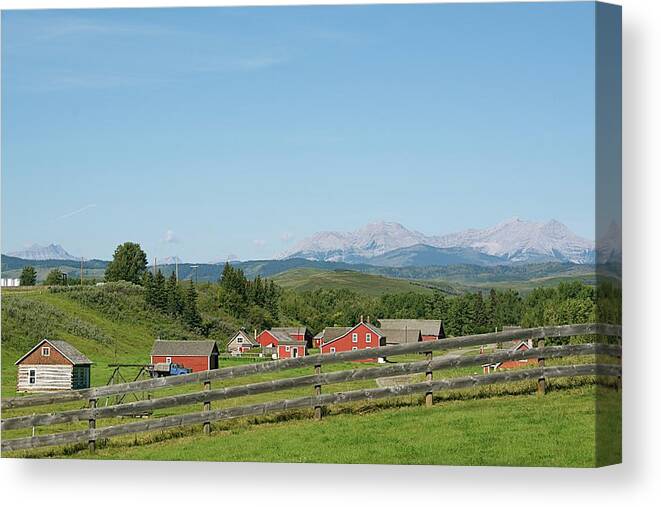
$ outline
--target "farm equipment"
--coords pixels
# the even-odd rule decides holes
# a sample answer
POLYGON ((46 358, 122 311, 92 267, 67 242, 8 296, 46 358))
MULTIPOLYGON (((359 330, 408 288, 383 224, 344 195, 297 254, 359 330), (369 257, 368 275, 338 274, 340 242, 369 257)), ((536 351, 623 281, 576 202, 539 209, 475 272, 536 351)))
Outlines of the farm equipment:
POLYGON ((192 372, 192 369, 184 367, 178 364, 174 363, 158 363, 153 365, 152 370, 151 368, 152 377, 161 377, 181 375, 187 374, 192 372))

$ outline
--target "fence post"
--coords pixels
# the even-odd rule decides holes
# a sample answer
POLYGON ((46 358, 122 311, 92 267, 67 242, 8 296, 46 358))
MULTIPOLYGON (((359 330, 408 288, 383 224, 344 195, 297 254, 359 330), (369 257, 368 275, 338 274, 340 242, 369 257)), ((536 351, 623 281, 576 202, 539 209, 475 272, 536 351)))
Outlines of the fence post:
MULTIPOLYGON (((203 423, 204 434, 209 435, 211 431, 211 427, 209 421, 203 423)), ((203 412, 210 412, 211 408, 211 401, 204 401, 203 412)), ((208 380, 204 381, 203 388, 204 391, 209 391, 211 387, 211 382, 208 380)))
MULTIPOLYGON (((321 405, 315 405, 314 410, 314 418, 318 420, 322 419, 322 409, 321 405)), ((314 384, 315 396, 321 396, 321 384, 314 384)), ((321 375, 321 364, 317 364, 315 367, 315 375, 321 375)))
POLYGON ((96 417, 94 413, 97 403, 97 399, 89 399, 89 408, 92 412, 88 421, 88 427, 91 433, 90 437, 88 441, 88 448, 90 453, 94 453, 96 449, 96 438, 94 434, 96 426, 96 417))
POLYGON ((620 337, 618 340, 618 345, 620 348, 620 355, 616 356, 619 362, 620 368, 620 373, 617 377, 616 389, 621 392, 622 386, 622 382, 621 371, 622 363, 621 358, 622 360, 621 351, 622 341, 620 337))
MULTIPOLYGON (((426 380, 430 383, 433 379, 433 373, 431 369, 431 363, 433 354, 432 351, 426 352, 426 358, 428 362, 428 368, 426 372, 426 380)), ((430 389, 430 391, 426 392, 425 399, 425 403, 427 407, 431 407, 433 404, 433 393, 430 389)))
MULTIPOLYGON (((546 384, 545 377, 543 375, 538 379, 537 392, 538 395, 545 395, 546 384)), ((544 349, 545 344, 545 338, 543 337, 538 340, 538 348, 544 349)), ((538 357, 538 366, 543 368, 545 363, 544 357, 538 357)))

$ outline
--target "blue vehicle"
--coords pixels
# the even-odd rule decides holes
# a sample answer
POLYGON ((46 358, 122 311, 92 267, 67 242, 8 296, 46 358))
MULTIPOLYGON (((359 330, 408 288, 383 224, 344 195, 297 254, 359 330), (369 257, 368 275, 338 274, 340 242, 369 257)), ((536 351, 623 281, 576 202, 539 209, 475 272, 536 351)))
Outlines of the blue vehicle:
POLYGON ((174 363, 159 363, 153 365, 152 370, 152 377, 162 377, 180 375, 191 373, 192 369, 184 367, 178 364, 174 363))

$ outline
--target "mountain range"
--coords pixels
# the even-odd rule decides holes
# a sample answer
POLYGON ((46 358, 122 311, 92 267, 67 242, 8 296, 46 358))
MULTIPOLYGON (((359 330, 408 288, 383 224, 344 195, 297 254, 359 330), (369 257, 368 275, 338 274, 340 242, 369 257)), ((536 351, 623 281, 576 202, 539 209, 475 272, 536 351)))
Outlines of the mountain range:
POLYGON ((595 252, 594 243, 573 233, 567 226, 555 220, 536 222, 514 218, 485 229, 469 229, 458 233, 436 236, 429 236, 410 230, 397 222, 376 222, 352 232, 321 232, 303 240, 282 255, 281 259, 300 258, 321 261, 356 263, 365 263, 384 266, 410 266, 464 264, 489 265, 518 263, 567 262, 577 264, 595 263, 595 252))
POLYGON ((42 260, 65 260, 78 261, 81 259, 70 254, 59 244, 51 244, 47 246, 43 246, 36 244, 32 244, 23 250, 6 253, 8 256, 20 258, 20 259, 41 261, 42 260))

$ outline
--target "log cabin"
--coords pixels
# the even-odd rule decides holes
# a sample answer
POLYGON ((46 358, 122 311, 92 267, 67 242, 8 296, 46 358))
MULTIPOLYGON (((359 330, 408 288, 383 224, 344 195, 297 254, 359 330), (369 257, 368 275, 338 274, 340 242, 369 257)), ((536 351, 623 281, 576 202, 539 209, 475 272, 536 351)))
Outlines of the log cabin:
POLYGON ((90 369, 93 362, 67 342, 60 340, 43 339, 29 351, 15 362, 18 367, 17 392, 53 391, 90 388, 90 369))

